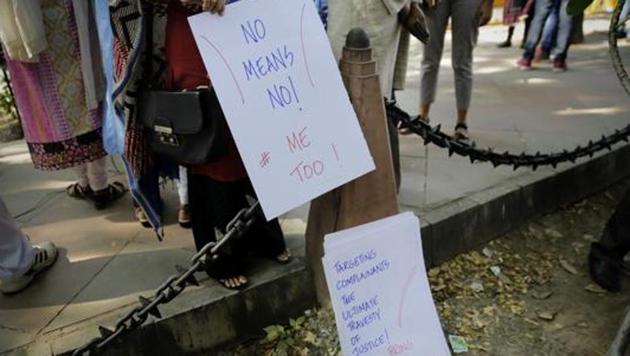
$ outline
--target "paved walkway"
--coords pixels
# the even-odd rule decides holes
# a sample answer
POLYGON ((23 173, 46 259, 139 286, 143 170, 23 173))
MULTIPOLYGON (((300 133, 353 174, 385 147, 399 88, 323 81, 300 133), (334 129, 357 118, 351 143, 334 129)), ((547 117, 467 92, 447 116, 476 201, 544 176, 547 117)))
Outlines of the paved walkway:
MULTIPOLYGON (((144 229, 134 220, 129 196, 105 212, 96 212, 88 203, 67 198, 62 190, 72 182, 72 172, 40 172, 32 168, 26 147, 22 142, 0 145, 0 194, 34 242, 50 239, 62 247, 60 259, 56 266, 28 290, 15 297, 0 297, 0 354, 39 340, 53 340, 56 336, 82 329, 88 330, 86 337, 94 333, 92 322, 106 315, 117 315, 134 302, 139 294, 150 292, 172 273, 174 264, 186 265, 194 250, 190 231, 180 229, 175 222, 177 199, 173 186, 166 185, 166 241, 159 244, 149 230, 144 229)), ((470 132, 479 145, 505 150, 535 152, 568 148, 623 126, 629 121, 630 102, 622 91, 610 66, 604 34, 593 31, 606 31, 607 21, 591 20, 586 23, 587 43, 571 49, 568 73, 554 74, 547 63, 531 73, 515 70, 514 63, 520 53, 518 49, 497 49, 494 45, 503 39, 505 29, 501 27, 483 28, 476 54, 474 99, 470 115, 470 132)), ((448 158, 446 152, 433 147, 428 148, 428 170, 425 170, 425 149, 416 137, 402 137, 403 167, 402 204, 409 209, 424 211, 524 175, 549 174, 544 170, 534 173, 524 169, 494 168, 487 164, 471 164, 463 158, 448 158)), ((453 82, 448 50, 444 57, 438 100, 431 118, 433 123, 442 123, 445 128, 452 129, 455 115, 453 82)), ((419 83, 420 49, 415 45, 408 74, 409 88, 398 95, 401 105, 413 114, 417 112, 419 83)), ((304 228, 307 207, 288 213, 282 224, 290 236, 290 244, 297 254, 302 254, 303 240, 299 237, 304 228)), ((224 292, 209 280, 200 287, 216 295, 224 292)), ((110 172, 121 181, 124 177, 111 165, 110 172)), ((630 57, 630 46, 623 44, 622 51, 630 57)), ((42 351, 56 351, 54 346, 42 346, 42 351)))

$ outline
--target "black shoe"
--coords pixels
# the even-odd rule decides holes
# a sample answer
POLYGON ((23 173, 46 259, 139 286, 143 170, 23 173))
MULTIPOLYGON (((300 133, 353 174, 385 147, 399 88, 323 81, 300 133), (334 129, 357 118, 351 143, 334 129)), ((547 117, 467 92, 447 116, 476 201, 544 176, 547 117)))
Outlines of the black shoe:
POLYGON ((590 275, 594 282, 603 288, 611 292, 619 292, 621 289, 619 265, 612 257, 608 256, 599 243, 592 243, 590 252, 588 258, 590 275))
POLYGON ((499 48, 507 48, 511 47, 512 44, 511 41, 505 41, 500 43, 496 46, 499 48))

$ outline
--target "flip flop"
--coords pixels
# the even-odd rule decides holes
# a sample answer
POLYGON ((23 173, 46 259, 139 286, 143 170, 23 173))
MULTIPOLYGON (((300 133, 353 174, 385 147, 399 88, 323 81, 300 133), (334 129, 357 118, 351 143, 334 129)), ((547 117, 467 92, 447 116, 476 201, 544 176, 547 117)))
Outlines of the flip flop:
POLYGON ((231 290, 240 290, 246 288, 249 282, 247 278, 242 274, 239 271, 238 265, 236 263, 229 261, 229 257, 225 255, 219 255, 218 259, 213 260, 211 258, 206 259, 206 272, 208 276, 215 280, 224 287, 231 290), (239 280, 240 284, 237 285, 230 282, 234 282, 234 280, 239 280), (212 260, 211 262, 207 260, 212 260))
POLYGON ((151 225, 144 211, 141 207, 137 206, 138 207, 134 207, 134 214, 136 218, 141 224, 143 227, 147 228, 151 228, 151 225))
POLYGON ((466 124, 462 123, 458 123, 455 127, 455 131, 453 136, 455 140, 467 142, 467 141, 471 141, 468 133, 468 127, 466 124))
POLYGON ((67 187, 66 190, 67 195, 73 198, 77 199, 81 199, 83 200, 88 199, 92 197, 93 193, 92 189, 88 186, 87 187, 83 187, 77 182, 75 182, 67 187))
POLYGON ((113 182, 104 189, 97 191, 93 193, 92 198, 94 205, 97 210, 101 210, 104 209, 117 200, 123 196, 127 191, 125 187, 122 183, 118 182, 113 182))
POLYGON ((286 264, 290 262, 292 258, 292 254, 290 250, 289 249, 285 249, 282 253, 274 257, 274 259, 277 263, 282 264, 286 264))

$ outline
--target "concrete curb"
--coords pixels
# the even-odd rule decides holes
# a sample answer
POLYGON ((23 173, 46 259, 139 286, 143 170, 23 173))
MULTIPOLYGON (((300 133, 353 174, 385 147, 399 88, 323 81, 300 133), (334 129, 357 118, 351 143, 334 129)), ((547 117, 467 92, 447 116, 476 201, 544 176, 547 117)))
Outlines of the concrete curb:
POLYGON ((588 161, 571 165, 556 171, 550 169, 528 173, 486 190, 478 192, 436 208, 412 209, 421 217, 423 244, 425 251, 425 259, 427 266, 435 266, 508 232, 536 217, 556 210, 560 207, 580 200, 612 184, 630 176, 630 145, 625 145, 605 154, 600 155, 588 161))
MULTIPOLYGON (((168 304, 159 308, 164 318, 146 324, 121 338, 107 347, 104 355, 162 355, 211 354, 228 344, 238 342, 262 333, 263 328, 272 324, 284 323, 290 318, 302 315, 305 310, 315 305, 316 301, 312 278, 306 267, 303 257, 298 257, 286 265, 279 265, 265 260, 259 270, 250 277, 250 286, 241 292, 227 290, 206 278, 201 282, 201 286, 186 292, 168 304)), ((6 352, 10 355, 71 355, 73 350, 81 346, 98 335, 98 325, 112 328, 118 318, 130 310, 135 304, 111 311, 104 315, 42 335, 35 341, 18 349, 6 352)))

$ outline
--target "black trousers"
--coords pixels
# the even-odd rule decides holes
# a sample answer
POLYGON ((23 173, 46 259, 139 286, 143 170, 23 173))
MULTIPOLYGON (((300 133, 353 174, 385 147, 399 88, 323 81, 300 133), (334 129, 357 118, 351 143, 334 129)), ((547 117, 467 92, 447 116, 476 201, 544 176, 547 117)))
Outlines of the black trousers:
MULTIPOLYGON (((215 228, 224 232, 228 223, 232 220, 239 211, 249 206, 246 196, 256 197, 250 181, 246 178, 235 182, 220 182, 206 176, 189 173, 188 179, 189 201, 193 236, 197 250, 199 250, 208 243, 216 241, 215 228)), ((258 253, 272 258, 281 254, 286 247, 282 230, 277 219, 267 222, 261 213, 254 224, 246 234, 240 238, 231 240, 227 247, 226 253, 236 258, 245 258, 250 253, 258 253)))
POLYGON ((630 251, 630 191, 628 191, 617 207, 614 213, 608 222, 605 228, 600 241, 600 245, 609 256, 618 260, 622 260, 625 255, 630 251))

